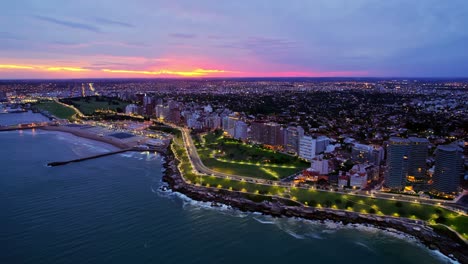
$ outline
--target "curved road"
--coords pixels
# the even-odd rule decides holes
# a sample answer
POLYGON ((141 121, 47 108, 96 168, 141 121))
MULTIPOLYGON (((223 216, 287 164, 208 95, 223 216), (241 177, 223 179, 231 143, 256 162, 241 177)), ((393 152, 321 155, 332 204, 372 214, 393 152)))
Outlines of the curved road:
MULTIPOLYGON (((193 169, 200 173, 217 177, 249 182, 266 185, 275 186, 294 187, 294 184, 277 181, 261 179, 224 173, 212 170, 204 165, 199 156, 196 148, 190 135, 190 130, 187 128, 181 127, 165 123, 168 125, 181 131, 186 151, 187 151, 193 169)), ((371 195, 354 192, 342 192, 338 191, 337 193, 362 197, 408 202, 439 206, 462 214, 467 215, 465 211, 459 209, 452 206, 453 203, 444 200, 423 198, 417 197, 394 194, 379 192, 373 192, 371 195)), ((317 189, 315 190, 320 191, 328 192, 330 191, 317 189)), ((299 188, 310 189, 306 187, 296 187, 299 188)))

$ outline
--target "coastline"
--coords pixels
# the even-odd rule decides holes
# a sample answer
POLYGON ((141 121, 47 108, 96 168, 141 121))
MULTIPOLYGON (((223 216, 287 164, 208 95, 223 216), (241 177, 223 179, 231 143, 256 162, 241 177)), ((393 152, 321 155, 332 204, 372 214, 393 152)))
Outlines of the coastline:
MULTIPOLYGON (((431 228, 424 225, 414 223, 409 219, 399 219, 391 217, 374 215, 364 215, 353 212, 318 208, 306 207, 290 200, 277 197, 272 197, 271 201, 255 202, 248 198, 246 193, 230 191, 209 187, 196 186, 185 182, 178 168, 179 161, 175 157, 170 147, 165 153, 159 152, 163 158, 163 181, 167 182, 170 188, 174 191, 185 195, 191 199, 204 202, 210 202, 217 205, 222 204, 232 207, 244 212, 254 212, 275 217, 289 217, 324 222, 330 221, 344 225, 368 225, 383 230, 400 232, 411 237, 416 239, 432 250, 437 250, 442 254, 461 263, 468 263, 468 245, 463 241, 437 232, 431 228)), ((101 137, 89 132, 67 127, 59 126, 48 126, 39 128, 46 131, 55 131, 69 133, 78 137, 89 139, 108 144, 120 149, 124 149, 130 147, 122 142, 118 142, 109 138, 101 137)))
POLYGON ((466 242, 457 237, 454 237, 449 234, 443 234, 423 224, 418 224, 409 219, 375 215, 365 215, 353 212, 320 208, 307 207, 289 200, 278 197, 272 197, 271 200, 256 202, 248 198, 246 193, 229 191, 210 187, 204 187, 192 185, 185 182, 178 168, 179 161, 175 157, 170 147, 168 151, 164 156, 165 162, 163 165, 164 169, 163 181, 167 182, 169 186, 173 191, 181 193, 194 200, 216 204, 224 204, 245 212, 255 212, 276 217, 295 217, 309 220, 328 221, 338 222, 346 226, 356 224, 370 225, 376 228, 384 230, 395 230, 415 238, 430 249, 437 250, 449 258, 455 259, 461 263, 468 263, 468 246, 466 242))

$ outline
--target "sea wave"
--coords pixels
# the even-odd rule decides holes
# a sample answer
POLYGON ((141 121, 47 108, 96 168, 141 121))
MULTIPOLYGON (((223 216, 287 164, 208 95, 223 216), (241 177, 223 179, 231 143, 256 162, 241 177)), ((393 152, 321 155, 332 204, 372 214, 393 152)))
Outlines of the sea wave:
MULTIPOLYGON (((164 196, 178 199, 183 202, 183 208, 187 210, 215 210, 226 215, 227 211, 231 216, 238 217, 251 217, 251 219, 261 224, 274 225, 284 232, 296 239, 309 239, 318 240, 326 239, 330 236, 334 236, 336 232, 352 229, 372 235, 372 239, 377 235, 385 235, 381 238, 383 243, 388 240, 388 236, 411 243, 415 243, 421 247, 427 248, 414 237, 405 233, 392 229, 382 229, 371 225, 363 224, 349 224, 345 225, 340 222, 336 222, 329 220, 322 221, 299 218, 294 217, 290 218, 277 218, 270 216, 261 214, 257 212, 247 213, 231 207, 224 205, 213 207, 210 202, 204 202, 196 201, 183 194, 177 192, 169 191, 164 192, 158 189, 157 193, 164 193, 164 196)), ((428 250, 435 256, 445 263, 460 263, 435 250, 428 250)), ((374 249, 363 241, 356 241, 355 245, 362 247, 371 252, 376 253, 374 249)))

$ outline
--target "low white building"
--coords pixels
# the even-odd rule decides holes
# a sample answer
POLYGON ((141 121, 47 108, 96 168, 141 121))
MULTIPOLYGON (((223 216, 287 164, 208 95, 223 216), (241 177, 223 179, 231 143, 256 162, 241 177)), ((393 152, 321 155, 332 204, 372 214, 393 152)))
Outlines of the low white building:
POLYGON ((312 170, 319 172, 322 175, 327 175, 329 172, 328 160, 327 159, 323 159, 320 155, 320 157, 316 157, 311 160, 311 166, 312 170))
POLYGON ((361 164, 356 164, 358 165, 354 165, 352 169, 346 174, 349 177, 350 181, 350 185, 351 187, 362 188, 366 187, 368 177, 366 169, 365 169, 367 165, 361 164))

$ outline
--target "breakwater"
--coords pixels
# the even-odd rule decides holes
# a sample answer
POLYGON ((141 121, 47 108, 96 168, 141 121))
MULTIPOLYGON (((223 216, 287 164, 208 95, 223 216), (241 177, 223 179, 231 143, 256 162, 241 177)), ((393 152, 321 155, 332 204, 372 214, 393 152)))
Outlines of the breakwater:
POLYGON ((122 150, 113 151, 94 155, 76 159, 65 161, 51 162, 46 165, 51 166, 53 166, 51 167, 64 165, 75 162, 79 162, 102 157, 108 156, 125 152, 132 150, 133 149, 120 149, 122 150))

